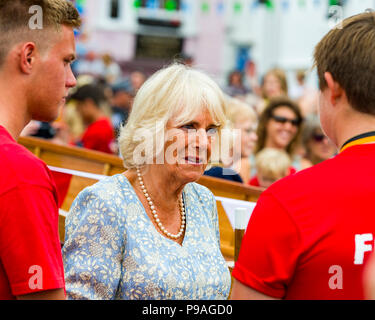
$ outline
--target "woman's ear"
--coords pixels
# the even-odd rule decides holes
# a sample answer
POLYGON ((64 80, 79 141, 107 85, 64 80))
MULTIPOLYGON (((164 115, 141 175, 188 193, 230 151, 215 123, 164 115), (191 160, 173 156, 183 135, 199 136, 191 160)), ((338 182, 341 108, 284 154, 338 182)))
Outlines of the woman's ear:
POLYGON ((37 49, 35 43, 31 42, 27 42, 29 43, 24 43, 21 48, 20 57, 19 63, 21 71, 26 74, 30 74, 34 66, 35 61, 37 53, 37 49))

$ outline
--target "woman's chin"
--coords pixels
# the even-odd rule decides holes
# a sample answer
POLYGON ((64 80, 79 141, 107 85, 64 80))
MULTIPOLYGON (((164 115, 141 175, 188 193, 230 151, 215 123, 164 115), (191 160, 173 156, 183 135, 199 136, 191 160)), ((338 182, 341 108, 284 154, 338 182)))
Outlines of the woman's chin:
POLYGON ((284 139, 280 139, 277 143, 277 145, 279 149, 283 149, 285 150, 287 148, 291 141, 288 139, 289 140, 284 139))
POLYGON ((183 164, 180 164, 181 173, 188 182, 193 182, 198 180, 204 173, 206 166, 207 165, 200 164, 187 163, 183 164))

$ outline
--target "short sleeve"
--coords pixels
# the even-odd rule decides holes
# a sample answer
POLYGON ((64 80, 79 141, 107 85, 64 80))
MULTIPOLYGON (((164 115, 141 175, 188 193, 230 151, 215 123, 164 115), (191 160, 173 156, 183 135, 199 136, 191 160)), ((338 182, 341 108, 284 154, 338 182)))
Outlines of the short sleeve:
POLYGON ((114 199, 110 197, 110 190, 96 190, 89 187, 80 193, 74 202, 66 220, 66 239, 63 249, 63 256, 65 272, 67 299, 74 299, 105 300, 110 300, 115 298, 121 275, 121 263, 123 255, 123 232, 118 219, 118 214, 114 199))
POLYGON ((281 204, 269 193, 264 193, 259 199, 250 220, 243 239, 239 257, 232 274, 234 278, 246 285, 266 295, 281 299, 285 296, 287 288, 293 276, 297 260, 299 256, 301 243, 300 234, 296 226, 281 204))
POLYGON ((9 191, 0 197, 0 206, 1 210, 0 221, 0 259, 9 282, 12 294, 18 296, 48 290, 64 288, 64 277, 60 243, 58 232, 58 210, 56 200, 52 191, 43 187, 24 184, 9 191))

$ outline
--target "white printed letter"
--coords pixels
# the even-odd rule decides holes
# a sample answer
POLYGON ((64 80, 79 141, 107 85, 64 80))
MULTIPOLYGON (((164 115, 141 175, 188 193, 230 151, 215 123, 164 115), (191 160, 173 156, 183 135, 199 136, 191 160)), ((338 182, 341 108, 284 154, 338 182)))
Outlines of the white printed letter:
POLYGON ((365 244, 365 242, 374 240, 373 239, 373 235, 370 233, 366 233, 368 234, 359 234, 355 235, 355 252, 354 263, 355 265, 359 265, 363 264, 364 257, 364 253, 367 252, 372 251, 372 245, 370 244, 365 244))

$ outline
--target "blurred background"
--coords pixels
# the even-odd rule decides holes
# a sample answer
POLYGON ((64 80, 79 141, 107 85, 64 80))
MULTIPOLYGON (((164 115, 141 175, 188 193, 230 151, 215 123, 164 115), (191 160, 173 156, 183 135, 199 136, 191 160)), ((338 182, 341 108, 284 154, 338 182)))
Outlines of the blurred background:
MULTIPOLYGON (((83 17, 84 23, 81 32, 78 37, 80 57, 92 59, 94 54, 98 57, 107 54, 120 64, 121 70, 126 74, 139 69, 149 75, 172 59, 181 54, 192 60, 195 66, 206 71, 224 86, 230 72, 235 69, 245 72, 248 67, 260 77, 269 69, 279 67, 286 72, 291 89, 297 83, 296 74, 298 70, 311 68, 313 47, 329 29, 341 19, 374 7, 375 0, 75 0, 76 5, 83 17)), ((307 81, 313 85, 316 81, 314 77, 309 75, 307 81)))
POLYGON ((266 187, 271 182, 284 176, 309 167, 334 156, 337 152, 336 148, 324 134, 317 115, 318 99, 318 82, 316 72, 312 70, 314 47, 329 30, 336 27, 340 29, 340 22, 347 17, 375 8, 375 0, 75 0, 75 4, 83 19, 83 26, 76 33, 77 60, 71 65, 78 83, 57 121, 50 123, 31 121, 21 135, 41 137, 59 144, 82 147, 112 154, 119 155, 117 139, 121 127, 126 123, 136 93, 147 78, 156 71, 176 60, 204 71, 218 83, 228 98, 228 119, 233 128, 240 129, 242 138, 237 143, 242 156, 238 163, 227 162, 224 158, 219 160, 211 175, 251 184, 252 179, 257 179, 257 162, 262 169, 267 184, 256 180, 253 185, 266 187), (240 176, 222 175, 222 168, 231 169, 240 176))

